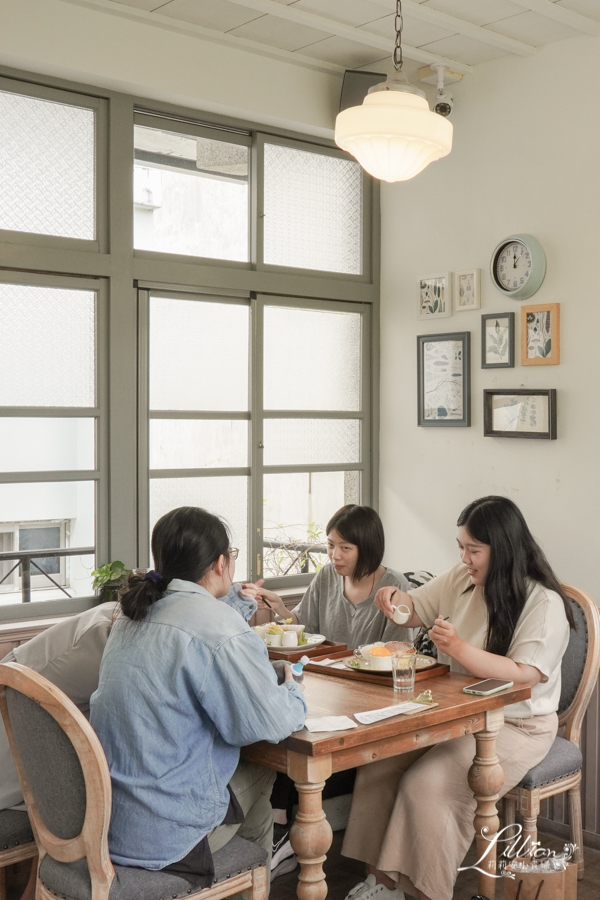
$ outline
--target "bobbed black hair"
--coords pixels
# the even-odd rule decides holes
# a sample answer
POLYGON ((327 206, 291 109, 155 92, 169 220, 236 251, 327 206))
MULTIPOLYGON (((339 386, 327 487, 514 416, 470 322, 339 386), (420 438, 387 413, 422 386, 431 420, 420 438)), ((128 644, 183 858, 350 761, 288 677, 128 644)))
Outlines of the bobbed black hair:
POLYGON ((514 502, 507 497, 490 495, 473 501, 460 514, 456 525, 464 527, 475 540, 491 547, 490 563, 484 586, 484 597, 488 613, 488 626, 485 649, 496 654, 505 656, 511 644, 517 622, 522 612, 531 588, 530 581, 534 581, 555 592, 562 598, 570 627, 574 627, 574 619, 566 596, 543 551, 533 537, 520 510, 514 502))
POLYGON ((151 547, 156 572, 149 578, 135 572, 130 575, 120 598, 122 611, 130 620, 139 621, 144 619, 150 607, 163 596, 169 583, 175 578, 197 583, 222 555, 228 556, 230 545, 230 538, 227 527, 219 517, 199 507, 179 507, 165 514, 157 521, 152 532, 151 547))
POLYGON ((358 558, 352 576, 352 581, 357 581, 364 577, 374 573, 379 567, 383 558, 385 547, 385 542, 382 522, 377 512, 372 507, 353 504, 348 504, 339 509, 331 518, 327 524, 326 529, 327 536, 334 528, 346 542, 358 546, 358 558))

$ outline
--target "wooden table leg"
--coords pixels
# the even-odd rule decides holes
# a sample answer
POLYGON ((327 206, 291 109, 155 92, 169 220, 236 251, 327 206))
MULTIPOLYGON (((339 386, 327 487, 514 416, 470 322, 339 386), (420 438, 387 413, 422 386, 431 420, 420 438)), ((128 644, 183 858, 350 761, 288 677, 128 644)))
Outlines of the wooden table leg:
POLYGON ((332 773, 331 755, 315 758, 291 752, 288 756, 288 775, 294 780, 299 796, 298 812, 290 833, 290 842, 300 864, 300 871, 297 892, 299 900, 325 900, 327 893, 327 886, 323 869, 323 864, 332 842, 332 830, 323 810, 322 801, 322 791, 326 780, 332 773))
POLYGON ((497 879, 496 864, 496 845, 493 839, 499 828, 499 822, 496 804, 499 798, 499 792, 504 782, 504 773, 496 754, 496 737, 504 721, 503 708, 486 711, 486 729, 475 733, 476 747, 476 754, 468 775, 468 781, 477 803, 474 823, 478 860, 484 860, 478 864, 485 873, 480 871, 478 877, 478 892, 491 900, 495 900, 497 879))

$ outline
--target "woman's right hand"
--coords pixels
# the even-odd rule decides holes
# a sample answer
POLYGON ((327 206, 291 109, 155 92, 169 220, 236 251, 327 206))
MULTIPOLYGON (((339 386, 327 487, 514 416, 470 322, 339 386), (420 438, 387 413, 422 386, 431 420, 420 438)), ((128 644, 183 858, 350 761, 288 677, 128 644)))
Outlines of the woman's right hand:
POLYGON ((296 684, 305 692, 305 689, 303 684, 295 681, 292 670, 290 665, 286 664, 284 668, 284 682, 292 682, 296 684))
POLYGON ((397 587, 387 586, 378 590, 375 596, 374 602, 377 607, 384 615, 390 619, 392 618, 396 605, 401 602, 399 598, 399 591, 397 587))
POLYGON ((242 584, 242 590, 251 593, 257 603, 259 609, 265 609, 269 608, 278 615, 284 619, 295 618, 285 605, 282 599, 274 592, 263 587, 264 581, 260 578, 257 582, 242 584), (263 597, 268 602, 264 602, 263 597))

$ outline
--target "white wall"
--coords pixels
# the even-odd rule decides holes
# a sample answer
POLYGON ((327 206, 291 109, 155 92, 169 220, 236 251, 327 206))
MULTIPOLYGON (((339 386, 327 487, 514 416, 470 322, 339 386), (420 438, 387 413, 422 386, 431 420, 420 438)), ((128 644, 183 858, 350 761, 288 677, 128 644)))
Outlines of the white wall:
POLYGON ((453 153, 408 183, 382 186, 382 230, 381 509, 386 529, 389 563, 404 568, 428 568, 436 574, 457 561, 454 526, 461 509, 474 498, 493 493, 509 496, 519 505, 561 579, 581 587, 600 600, 599 525, 600 404, 598 380, 600 199, 599 154, 600 40, 581 37, 540 50, 536 58, 510 58, 481 66, 456 89, 453 153), (535 235, 547 255, 547 276, 541 288, 527 303, 559 302, 561 306, 561 364, 556 366, 480 369, 480 314, 514 310, 518 323, 522 303, 506 299, 493 287, 489 273, 490 254, 502 238, 518 231, 535 235), (472 426, 468 428, 418 428, 416 400, 416 334, 470 331, 472 344, 472 426), (558 392, 558 441, 483 438, 482 391, 492 387, 555 387, 558 392), (482 310, 465 312, 431 323, 416 319, 416 282, 420 275, 479 266, 482 271, 482 310))
MULTIPOLYGON (((0 64, 135 94, 147 98, 167 101, 193 108, 319 135, 331 137, 341 89, 341 76, 330 74, 269 56, 268 51, 263 56, 219 43, 212 43, 197 36, 154 26, 148 22, 110 14, 99 8, 84 8, 63 0, 2 0, 2 26, 0 30, 0 64)), ((183 25, 173 20, 172 28, 183 25)))

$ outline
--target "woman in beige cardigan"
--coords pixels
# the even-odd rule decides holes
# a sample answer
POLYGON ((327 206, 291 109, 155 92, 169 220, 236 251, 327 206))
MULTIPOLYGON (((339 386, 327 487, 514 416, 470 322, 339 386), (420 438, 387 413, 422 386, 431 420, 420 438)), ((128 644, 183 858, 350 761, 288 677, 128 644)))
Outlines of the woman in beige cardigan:
MULTIPOLYGON (((505 723, 497 738, 497 754, 505 775, 503 794, 516 785, 528 770, 543 760, 555 739, 558 723, 556 712, 560 695, 560 668, 573 620, 563 590, 515 504, 503 497, 485 497, 470 504, 459 517, 457 540, 462 563, 423 586, 407 593, 384 588, 377 593, 376 604, 389 618, 393 612, 392 602, 406 604, 413 612, 407 627, 425 625, 438 649, 438 659, 449 664, 452 671, 471 674, 475 679, 496 678, 511 680, 518 687, 531 687, 531 699, 505 707, 505 723)), ((466 777, 475 752, 475 739, 470 735, 363 767, 358 773, 351 812, 342 853, 366 863, 370 875, 347 895, 354 900, 401 900, 403 890, 420 900, 451 900, 458 869, 474 837, 475 801, 466 777)))

